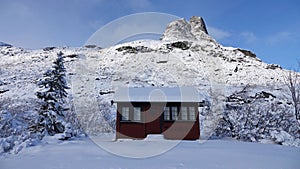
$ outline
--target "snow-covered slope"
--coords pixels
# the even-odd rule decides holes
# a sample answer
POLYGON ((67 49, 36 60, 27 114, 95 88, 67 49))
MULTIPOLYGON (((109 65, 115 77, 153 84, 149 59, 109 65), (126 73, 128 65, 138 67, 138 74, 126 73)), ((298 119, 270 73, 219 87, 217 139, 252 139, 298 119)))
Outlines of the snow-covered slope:
POLYGON ((169 23, 160 41, 148 40, 140 40, 117 45, 106 49, 81 47, 77 48, 65 47, 50 47, 38 50, 25 50, 21 48, 9 46, 0 46, 0 113, 7 111, 18 113, 23 113, 29 111, 35 111, 37 100, 35 94, 37 88, 36 83, 45 71, 50 68, 58 52, 61 51, 65 54, 68 79, 71 86, 70 99, 82 125, 87 133, 95 135, 104 132, 111 132, 113 128, 116 108, 109 103, 113 98, 113 92, 120 86, 142 87, 147 86, 193 86, 206 96, 210 106, 206 107, 209 113, 201 114, 201 134, 203 138, 208 137, 212 134, 223 114, 226 97, 246 86, 250 88, 253 95, 262 91, 273 93, 276 97, 274 103, 281 102, 289 109, 291 108, 290 101, 284 81, 288 71, 283 69, 278 65, 268 64, 261 61, 253 52, 241 49, 222 46, 208 35, 203 19, 199 17, 192 17, 190 21, 180 20, 169 23))

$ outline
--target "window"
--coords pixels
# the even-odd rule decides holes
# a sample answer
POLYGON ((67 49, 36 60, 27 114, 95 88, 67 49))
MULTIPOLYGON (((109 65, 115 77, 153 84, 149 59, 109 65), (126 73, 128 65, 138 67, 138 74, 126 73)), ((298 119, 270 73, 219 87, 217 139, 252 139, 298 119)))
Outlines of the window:
POLYGON ((195 109, 195 107, 189 107, 189 120, 191 120, 195 121, 196 119, 195 112, 196 114, 195 109))
POLYGON ((129 107, 122 107, 121 116, 122 114, 121 120, 128 121, 129 119, 129 107))
POLYGON ((173 120, 178 120, 178 111, 177 107, 171 107, 172 119, 173 120))
POLYGON ((133 118, 134 121, 140 121, 141 119, 141 108, 139 107, 134 107, 134 111, 133 118))
POLYGON ((188 116, 187 107, 181 107, 181 120, 188 120, 188 116))
POLYGON ((170 107, 164 107, 164 120, 171 120, 170 117, 170 107))

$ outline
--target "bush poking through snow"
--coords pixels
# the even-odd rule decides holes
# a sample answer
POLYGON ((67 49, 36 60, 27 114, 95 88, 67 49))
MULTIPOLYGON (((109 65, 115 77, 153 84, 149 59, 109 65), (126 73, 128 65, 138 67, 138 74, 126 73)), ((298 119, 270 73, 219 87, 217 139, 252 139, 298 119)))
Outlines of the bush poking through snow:
POLYGON ((0 111, 0 154, 8 152, 11 152, 18 153, 22 148, 35 145, 40 142, 41 138, 42 138, 41 133, 34 133, 29 130, 30 126, 34 124, 32 119, 38 118, 36 112, 26 111, 22 111, 18 110, 18 107, 14 107, 15 110, 12 111, 8 110, 0 111))
POLYGON ((300 139, 300 127, 294 115, 292 108, 287 104, 278 104, 276 97, 270 97, 266 95, 264 97, 256 92, 255 96, 249 96, 249 93, 244 89, 243 91, 235 93, 232 95, 227 97, 226 106, 225 105, 223 116, 219 123, 215 132, 215 136, 220 137, 230 137, 245 141, 256 142, 265 139, 273 140, 276 144, 287 145, 300 146, 299 137, 300 139))

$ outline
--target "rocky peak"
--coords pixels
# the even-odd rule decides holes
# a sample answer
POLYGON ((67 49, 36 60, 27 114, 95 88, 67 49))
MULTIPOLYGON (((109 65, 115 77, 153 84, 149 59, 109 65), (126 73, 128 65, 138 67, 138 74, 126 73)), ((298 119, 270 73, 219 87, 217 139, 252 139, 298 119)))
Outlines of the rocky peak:
POLYGON ((169 40, 187 40, 185 39, 192 40, 200 40, 204 38, 204 37, 207 38, 208 34, 205 23, 202 17, 194 16, 192 16, 189 21, 184 20, 186 19, 181 19, 171 22, 167 27, 161 39, 164 40, 168 41, 169 40))
POLYGON ((207 35, 208 33, 208 31, 207 31, 205 23, 202 17, 194 16, 193 15, 190 19, 190 23, 192 30, 192 32, 197 32, 202 31, 206 33, 207 35))
POLYGON ((181 19, 174 21, 168 24, 164 33, 162 37, 162 40, 168 40, 191 39, 195 40, 195 38, 193 34, 191 32, 191 25, 184 19, 181 19))

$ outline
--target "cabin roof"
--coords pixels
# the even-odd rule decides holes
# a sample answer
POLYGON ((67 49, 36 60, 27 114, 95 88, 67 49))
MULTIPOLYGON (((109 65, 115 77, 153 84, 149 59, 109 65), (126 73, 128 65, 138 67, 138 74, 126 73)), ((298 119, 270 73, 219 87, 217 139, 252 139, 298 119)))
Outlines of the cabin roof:
POLYGON ((114 102, 199 102, 203 100, 204 100, 204 96, 199 94, 198 90, 196 88, 192 87, 143 87, 139 88, 127 87, 120 87, 122 88, 118 88, 114 96, 114 102))

